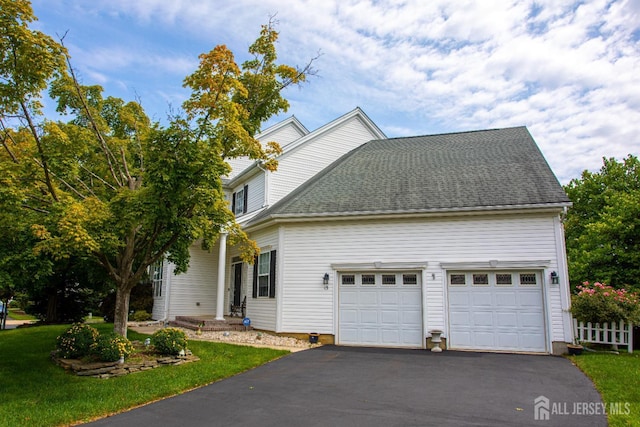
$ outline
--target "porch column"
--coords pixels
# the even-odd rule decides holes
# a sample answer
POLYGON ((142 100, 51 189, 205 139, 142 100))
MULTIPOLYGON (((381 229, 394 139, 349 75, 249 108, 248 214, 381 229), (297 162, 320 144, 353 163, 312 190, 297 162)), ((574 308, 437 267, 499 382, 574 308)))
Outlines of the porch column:
POLYGON ((219 258, 217 278, 216 320, 224 320, 224 302, 225 280, 226 272, 225 274, 226 260, 226 251, 227 233, 223 232, 220 234, 219 245, 219 258))

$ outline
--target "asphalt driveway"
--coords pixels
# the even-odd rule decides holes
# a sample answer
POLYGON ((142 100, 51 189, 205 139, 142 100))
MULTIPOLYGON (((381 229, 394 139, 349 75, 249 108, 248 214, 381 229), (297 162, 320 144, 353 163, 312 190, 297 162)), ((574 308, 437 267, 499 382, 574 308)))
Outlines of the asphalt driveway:
POLYGON ((324 346, 314 349, 295 353, 245 373, 187 393, 91 423, 92 426, 351 426, 424 426, 428 425, 483 426, 509 425, 556 426, 606 426, 606 417, 598 412, 601 399, 588 378, 563 357, 461 352, 448 351, 438 354, 422 350, 381 349, 324 346), (536 420, 534 416, 534 400, 540 397, 537 407, 539 416, 549 415, 548 420, 536 420))

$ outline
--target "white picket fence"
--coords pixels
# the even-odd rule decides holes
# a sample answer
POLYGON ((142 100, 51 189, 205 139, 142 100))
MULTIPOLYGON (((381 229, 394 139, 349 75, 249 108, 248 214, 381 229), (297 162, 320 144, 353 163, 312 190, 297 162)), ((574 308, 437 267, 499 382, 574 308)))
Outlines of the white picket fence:
POLYGON ((585 324, 584 322, 578 322, 575 318, 573 319, 575 338, 579 342, 627 346, 629 353, 633 353, 633 324, 622 321, 618 322, 600 324, 598 323, 593 324, 589 322, 585 324))

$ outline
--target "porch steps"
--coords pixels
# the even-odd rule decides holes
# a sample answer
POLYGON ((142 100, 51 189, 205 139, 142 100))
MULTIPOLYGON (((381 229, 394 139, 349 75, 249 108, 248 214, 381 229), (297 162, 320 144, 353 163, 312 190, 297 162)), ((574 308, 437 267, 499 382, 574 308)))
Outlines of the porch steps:
POLYGON ((251 326, 247 327, 243 326, 243 318, 225 317, 225 320, 216 320, 211 318, 207 318, 190 316, 176 316, 175 320, 169 322, 169 326, 175 326, 193 330, 197 330, 202 323, 200 328, 203 332, 208 331, 244 331, 253 329, 251 326))

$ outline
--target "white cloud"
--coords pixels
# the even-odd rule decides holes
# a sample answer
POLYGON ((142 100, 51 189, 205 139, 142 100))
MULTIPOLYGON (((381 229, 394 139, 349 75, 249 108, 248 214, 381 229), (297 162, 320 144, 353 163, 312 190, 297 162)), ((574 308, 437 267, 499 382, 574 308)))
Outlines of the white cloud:
POLYGON ((320 75, 300 91, 288 91, 294 113, 312 129, 357 106, 362 107, 389 136, 521 125, 527 125, 563 183, 586 169, 599 169, 602 156, 619 158, 640 151, 640 83, 637 71, 640 67, 640 2, 633 0, 591 0, 587 2, 568 0, 453 1, 329 0, 320 2, 307 0, 238 0, 234 2, 142 0, 97 0, 90 3, 77 0, 48 0, 47 6, 65 5, 81 18, 83 13, 95 21, 112 19, 119 31, 137 38, 130 43, 95 39, 90 46, 83 45, 77 55, 95 79, 134 85, 136 70, 145 78, 170 75, 175 87, 152 88, 161 103, 179 104, 181 78, 195 69, 198 53, 225 42, 240 58, 269 16, 277 13, 280 34, 279 55, 284 62, 302 65, 320 49, 324 54, 316 63, 320 75))

